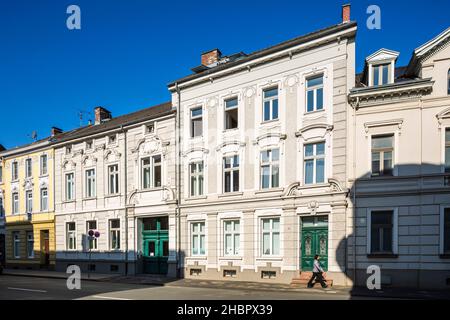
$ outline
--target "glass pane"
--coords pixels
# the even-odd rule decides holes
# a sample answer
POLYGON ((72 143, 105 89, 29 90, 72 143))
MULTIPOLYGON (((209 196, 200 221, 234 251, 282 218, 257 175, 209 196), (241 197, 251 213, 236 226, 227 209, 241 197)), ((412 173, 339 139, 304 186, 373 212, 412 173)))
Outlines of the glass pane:
POLYGON ((376 137, 372 137, 372 148, 392 148, 393 144, 393 136, 380 136, 376 137))
POLYGON ((278 231, 276 230, 280 230, 280 220, 278 219, 273 219, 273 230, 278 231))
POLYGON ((235 232, 239 232, 240 230, 240 223, 239 221, 235 221, 234 224, 234 230, 235 232))
POLYGON ((232 221, 225 221, 224 223, 225 227, 225 231, 229 232, 232 231, 232 221))
POLYGON ((385 152, 384 155, 384 159, 383 164, 384 168, 383 170, 385 174, 391 174, 392 172, 392 152, 385 152))
POLYGON ((265 103, 264 101, 264 121, 267 121, 271 119, 270 116, 270 101, 266 101, 265 103))
POLYGON ((195 255, 199 253, 198 242, 198 235, 193 235, 192 240, 192 253, 195 255))
POLYGON ((264 188, 269 188, 270 176, 270 167, 268 166, 263 166, 261 169, 261 187, 264 188))
POLYGON ((191 184, 190 188, 191 192, 191 196, 195 196, 196 194, 196 177, 191 176, 191 184))
POLYGON ((318 110, 322 110, 323 108, 323 88, 320 88, 316 90, 316 98, 317 102, 316 109, 318 110))
POLYGON ((272 168, 272 187, 275 188, 279 187, 279 169, 278 165, 273 165, 272 168))
POLYGON ((232 236, 231 234, 227 234, 226 236, 225 234, 225 254, 230 255, 234 254, 233 253, 232 240, 232 236))
POLYGON ((306 184, 310 184, 313 183, 313 176, 314 164, 314 160, 308 160, 306 161, 305 162, 305 182, 306 184))
POLYGON ((203 233, 204 233, 205 229, 205 223, 200 223, 200 232, 203 233))
POLYGON ((273 149, 272 151, 271 149, 272 157, 272 161, 278 161, 279 159, 279 149, 273 149))
POLYGON ((261 154, 261 160, 263 163, 268 162, 269 162, 270 156, 270 150, 265 150, 267 151, 262 151, 261 154))
POLYGON ((235 255, 239 255, 240 253, 240 236, 239 234, 235 234, 234 237, 234 253, 235 255))
POLYGON ((312 241, 311 236, 310 238, 309 236, 305 238, 305 255, 311 255, 312 247, 312 241))
POLYGON ((238 190, 239 192, 239 172, 240 171, 237 170, 233 171, 233 191, 237 192, 238 190))
POLYGON ((278 119, 278 99, 276 99, 272 101, 272 119, 278 119))
POLYGON ((169 242, 167 241, 163 241, 163 255, 164 257, 168 257, 169 255, 169 242))
POLYGON ((382 248, 384 252, 392 252, 392 229, 390 228, 383 228, 383 248, 382 248))
POLYGON ((201 175, 198 177, 199 189, 199 194, 198 194, 199 196, 203 195, 203 175, 201 175))
POLYGON ((446 142, 450 142, 450 129, 446 129, 445 140, 446 142))
POLYGON ((305 156, 308 157, 309 157, 314 155, 314 145, 312 144, 307 144, 309 145, 305 145, 305 156))
POLYGON ((380 67, 376 66, 374 67, 373 68, 373 85, 376 86, 379 84, 379 68, 380 67))
POLYGON ((264 90, 264 98, 274 97, 278 95, 278 88, 272 88, 274 89, 264 90))
POLYGON ((378 227, 372 227, 371 230, 371 252, 379 252, 381 251, 380 244, 380 231, 378 227))
POLYGON ((206 236, 202 235, 200 237, 200 254, 205 254, 205 237, 206 236))
POLYGON ((159 165, 154 167, 154 187, 160 187, 162 185, 161 170, 161 166, 159 165))
POLYGON ((197 109, 192 109, 191 111, 191 115, 192 117, 201 116, 202 114, 202 108, 195 108, 197 109))
POLYGON ((313 86, 322 85, 323 83, 323 77, 321 74, 320 76, 308 79, 307 82, 307 87, 309 88, 313 86))
POLYGON ((309 112, 314 111, 314 90, 309 90, 307 93, 307 111, 309 112))
POLYGON ((194 223, 193 226, 193 231, 194 233, 198 233, 199 231, 199 223, 194 223))
POLYGON ((371 221, 372 225, 378 224, 379 225, 390 225, 392 224, 392 220, 393 212, 391 211, 373 211, 371 214, 371 221))
POLYGON ((235 99, 230 99, 225 101, 225 108, 230 108, 234 107, 238 105, 238 101, 237 98, 233 98, 235 99))
POLYGON ((271 253, 270 250, 270 235, 268 233, 264 233, 263 236, 263 254, 265 255, 269 255, 271 253))
POLYGON ((202 134, 202 120, 201 118, 199 119, 193 119, 192 122, 192 133, 193 137, 201 136, 202 134))
POLYGON ((450 252, 450 208, 446 208, 444 212, 444 251, 446 252, 450 252))
POLYGON ((445 162, 446 172, 449 172, 450 168, 450 146, 445 148, 445 162))
POLYGON ((203 172, 203 162, 199 163, 198 164, 198 172, 201 173, 203 172))
POLYGON ((377 152, 373 152, 372 155, 372 173, 379 173, 380 171, 380 154, 377 152))
POLYGON ((317 159, 316 164, 316 183, 323 183, 324 181, 324 174, 325 160, 323 159, 317 159))
POLYGON ((233 129, 238 127, 238 109, 234 109, 226 111, 226 129, 233 129))
POLYGON ((231 190, 231 173, 229 172, 225 172, 224 175, 224 186, 225 190, 223 191, 227 192, 230 192, 231 190))
POLYGON ((316 155, 323 155, 325 152, 325 143, 317 143, 316 146, 316 155))
POLYGON ((280 234, 278 233, 273 233, 272 244, 272 250, 273 250, 272 254, 277 255, 281 254, 280 253, 280 234))
POLYGON ((270 219, 264 219, 263 222, 263 230, 270 230, 270 219))
POLYGON ((389 66, 387 65, 383 65, 382 68, 383 68, 382 75, 382 84, 387 84, 388 82, 388 78, 389 66))
POLYGON ((325 236, 321 236, 319 242, 319 254, 323 256, 325 256, 327 253, 327 241, 325 236))
POLYGON ((227 168, 231 168, 231 164, 232 160, 231 159, 233 158, 227 157, 225 158, 224 159, 224 167, 227 168))
POLYGON ((150 168, 144 168, 143 173, 143 188, 150 188, 150 168))
POLYGON ((237 155, 233 157, 233 167, 239 167, 239 155, 238 157, 237 155))

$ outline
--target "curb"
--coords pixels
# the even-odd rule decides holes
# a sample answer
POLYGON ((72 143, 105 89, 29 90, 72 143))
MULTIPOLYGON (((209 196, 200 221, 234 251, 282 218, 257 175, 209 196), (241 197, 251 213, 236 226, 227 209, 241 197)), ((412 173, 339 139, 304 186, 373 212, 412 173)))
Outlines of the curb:
MULTIPOLYGON (((27 274, 19 274, 15 273, 3 272, 2 276, 3 275, 11 276, 24 277, 40 278, 53 279, 63 279, 67 280, 68 276, 51 275, 47 275, 27 274)), ((100 282, 105 282, 110 281, 110 278, 104 279, 85 278, 81 278, 81 280, 91 281, 100 282)))

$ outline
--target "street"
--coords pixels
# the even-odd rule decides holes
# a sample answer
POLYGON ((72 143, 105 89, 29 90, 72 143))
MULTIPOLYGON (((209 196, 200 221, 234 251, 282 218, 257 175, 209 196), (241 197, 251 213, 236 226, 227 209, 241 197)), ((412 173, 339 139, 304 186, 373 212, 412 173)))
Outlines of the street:
POLYGON ((346 300, 350 299, 349 294, 344 294, 333 290, 327 291, 318 290, 299 292, 283 292, 256 290, 245 290, 187 287, 176 286, 172 285, 162 286, 137 285, 109 282, 81 281, 81 290, 67 290, 65 279, 58 279, 12 276, 4 275, 0 277, 0 300, 69 300, 76 299, 99 300, 302 300, 306 299, 313 300, 346 300))

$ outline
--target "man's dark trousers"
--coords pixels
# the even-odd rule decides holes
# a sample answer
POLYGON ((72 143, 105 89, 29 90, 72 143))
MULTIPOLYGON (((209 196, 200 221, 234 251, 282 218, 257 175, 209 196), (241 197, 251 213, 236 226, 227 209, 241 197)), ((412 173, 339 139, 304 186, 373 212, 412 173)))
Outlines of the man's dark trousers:
POLYGON ((323 288, 327 287, 327 285, 323 277, 321 272, 313 272, 313 276, 311 278, 308 283, 308 287, 313 287, 313 283, 317 278, 317 282, 319 282, 323 288))

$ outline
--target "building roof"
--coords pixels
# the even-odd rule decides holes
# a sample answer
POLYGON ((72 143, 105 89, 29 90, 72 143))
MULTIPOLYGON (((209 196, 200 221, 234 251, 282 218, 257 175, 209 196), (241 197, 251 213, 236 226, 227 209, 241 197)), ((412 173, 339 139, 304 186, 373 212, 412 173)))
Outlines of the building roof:
MULTIPOLYGON (((402 66, 400 67, 396 67, 394 73, 394 84, 410 80, 414 80, 415 78, 416 77, 408 76, 406 73, 408 66, 402 66)), ((366 66, 363 72, 359 73, 355 75, 355 88, 362 88, 367 86, 367 66, 366 66)))
POLYGON ((352 28, 356 26, 356 22, 349 22, 345 23, 341 23, 316 31, 285 41, 273 46, 253 52, 247 55, 242 55, 239 59, 215 66, 202 71, 198 70, 199 72, 192 74, 174 81, 168 84, 168 87, 173 87, 177 82, 178 84, 216 73, 216 72, 236 66, 279 51, 285 50, 298 45, 306 43, 310 41, 348 29, 352 28))

